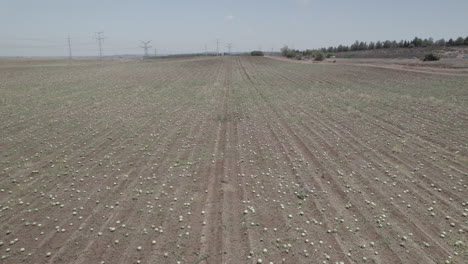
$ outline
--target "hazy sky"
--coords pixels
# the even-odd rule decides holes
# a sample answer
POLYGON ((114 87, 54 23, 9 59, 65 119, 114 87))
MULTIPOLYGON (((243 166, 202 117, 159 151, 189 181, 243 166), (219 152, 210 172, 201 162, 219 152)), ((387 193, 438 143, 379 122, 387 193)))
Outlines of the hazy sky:
POLYGON ((94 32, 103 31, 106 38, 103 46, 105 55, 126 54, 140 54, 144 51, 139 46, 139 40, 152 40, 152 54, 157 47, 159 53, 183 53, 204 51, 206 45, 210 51, 216 50, 216 39, 220 38, 220 50, 224 52, 226 43, 232 43, 234 51, 246 51, 260 48, 264 50, 278 49, 284 45, 298 49, 313 48, 343 44, 350 44, 356 40, 366 41, 411 39, 415 36, 441 38, 468 36, 468 0, 322 0, 194 0, 190 1, 110 0, 0 0, 0 56, 67 56, 68 50, 66 37, 71 36, 73 55, 98 55, 98 46, 93 38, 94 32))

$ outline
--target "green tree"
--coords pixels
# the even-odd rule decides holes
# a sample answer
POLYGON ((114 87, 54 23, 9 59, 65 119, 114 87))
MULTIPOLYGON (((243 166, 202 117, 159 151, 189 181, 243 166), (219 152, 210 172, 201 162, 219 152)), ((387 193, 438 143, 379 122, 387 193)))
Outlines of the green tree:
POLYGON ((464 39, 462 37, 458 37, 455 41, 455 45, 457 46, 465 44, 464 43, 464 39))
POLYGON ((354 43, 350 46, 350 50, 353 51, 358 50, 359 48, 359 41, 356 40, 355 43, 354 43))
POLYGON ((434 46, 434 40, 431 36, 427 41, 427 45, 430 46, 434 46))
POLYGON ((381 49, 383 46, 383 44, 379 41, 377 41, 376 45, 376 49, 381 49))
POLYGON ((296 52, 293 50, 289 49, 286 54, 287 59, 288 58, 291 58, 296 57, 296 52))
POLYGON ((415 47, 421 47, 423 43, 423 40, 417 37, 415 37, 412 42, 412 43, 414 46, 415 47))
POLYGON ((370 42, 368 46, 369 51, 370 50, 375 49, 375 43, 374 42, 370 42))
POLYGON ((368 46, 366 42, 360 42, 358 48, 360 50, 367 50, 368 48, 368 46))
POLYGON ((391 46, 391 41, 387 40, 383 43, 383 48, 390 48, 391 46))
POLYGON ((299 53, 296 51, 288 48, 288 46, 285 46, 280 49, 281 53, 281 55, 287 57, 287 58, 291 58, 296 57, 296 53, 299 53))
POLYGON ((428 41, 429 40, 425 39, 423 41, 422 39, 421 47, 427 47, 428 45, 428 41))
POLYGON ((302 53, 306 56, 312 56, 314 52, 314 50, 306 49, 308 50, 306 50, 302 53))
POLYGON ((437 46, 439 46, 444 47, 446 44, 446 42, 444 38, 442 38, 438 40, 435 42, 436 47, 437 46))
POLYGON ((466 37, 464 41, 464 45, 468 45, 468 37, 466 37))
POLYGON ((452 38, 450 38, 446 44, 446 46, 453 46, 454 44, 454 42, 452 38))

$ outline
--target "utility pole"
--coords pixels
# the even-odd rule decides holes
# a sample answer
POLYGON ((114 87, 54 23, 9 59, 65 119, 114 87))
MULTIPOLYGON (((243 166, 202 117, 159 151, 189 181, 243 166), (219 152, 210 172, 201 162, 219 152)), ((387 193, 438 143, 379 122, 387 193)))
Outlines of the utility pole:
POLYGON ((73 59, 72 58, 72 55, 71 42, 70 36, 69 35, 67 39, 68 39, 69 56, 69 60, 73 59))
POLYGON ((157 55, 157 49, 155 47, 154 54, 155 58, 157 55))
POLYGON ((139 42, 143 43, 144 46, 139 46, 144 49, 144 57, 148 57, 148 49, 152 47, 147 45, 152 41, 145 41, 147 42, 141 41, 139 42))
POLYGON ((95 37, 98 42, 99 46, 99 56, 101 60, 103 55, 102 47, 102 43, 104 39, 104 32, 100 31, 102 32, 96 32, 95 35, 96 33, 95 37))
POLYGON ((216 56, 219 56, 219 39, 216 39, 217 50, 216 51, 216 56))
POLYGON ((228 48, 228 54, 231 55, 231 53, 232 43, 227 43, 226 47, 228 48))
POLYGON ((205 56, 208 56, 207 44, 205 44, 205 56))

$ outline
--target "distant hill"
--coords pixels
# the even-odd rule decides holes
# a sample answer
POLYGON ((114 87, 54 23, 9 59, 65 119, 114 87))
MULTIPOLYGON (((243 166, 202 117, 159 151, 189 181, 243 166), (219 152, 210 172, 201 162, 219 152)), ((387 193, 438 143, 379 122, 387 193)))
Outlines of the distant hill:
POLYGON ((410 48, 378 49, 368 50, 352 51, 340 52, 332 53, 338 58, 413 58, 411 57, 421 58, 425 55, 432 52, 437 54, 443 58, 460 58, 468 55, 468 46, 457 46, 455 47, 420 47, 410 48))

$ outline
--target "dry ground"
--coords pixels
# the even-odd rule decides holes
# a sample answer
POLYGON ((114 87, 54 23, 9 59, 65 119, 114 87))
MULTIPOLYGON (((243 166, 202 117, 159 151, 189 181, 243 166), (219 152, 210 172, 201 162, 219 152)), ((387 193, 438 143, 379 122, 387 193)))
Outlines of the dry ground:
POLYGON ((468 76, 468 59, 444 59, 437 61, 426 62, 416 59, 362 59, 353 59, 331 58, 326 59, 320 62, 309 59, 300 60, 277 56, 268 56, 268 58, 296 63, 307 64, 334 64, 349 65, 365 67, 374 67, 413 72, 428 73, 447 75, 468 76))
POLYGON ((0 263, 293 263, 467 263, 468 202, 467 187, 468 157, 468 75, 445 75, 385 68, 337 64, 299 64, 265 58, 239 57, 219 57, 202 59, 115 62, 47 60, 0 60, 0 263))

